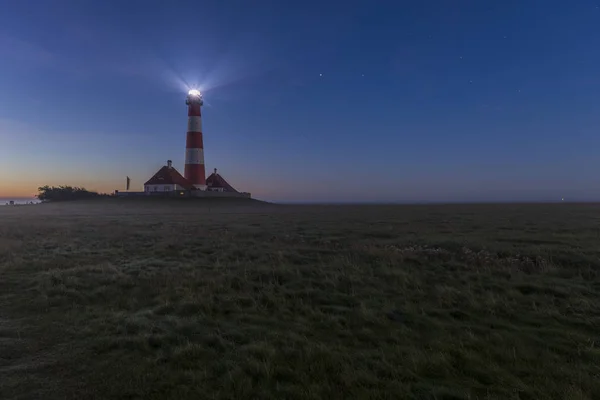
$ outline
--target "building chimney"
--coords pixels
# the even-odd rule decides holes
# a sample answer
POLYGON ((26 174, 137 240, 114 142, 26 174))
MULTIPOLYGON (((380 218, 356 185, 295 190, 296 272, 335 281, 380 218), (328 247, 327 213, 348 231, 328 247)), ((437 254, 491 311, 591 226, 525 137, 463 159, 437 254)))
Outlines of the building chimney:
POLYGON ((217 172, 217 170, 215 167, 214 169, 214 173, 216 176, 217 172))
POLYGON ((172 168, 172 161, 170 160, 168 160, 167 163, 168 168, 172 168))

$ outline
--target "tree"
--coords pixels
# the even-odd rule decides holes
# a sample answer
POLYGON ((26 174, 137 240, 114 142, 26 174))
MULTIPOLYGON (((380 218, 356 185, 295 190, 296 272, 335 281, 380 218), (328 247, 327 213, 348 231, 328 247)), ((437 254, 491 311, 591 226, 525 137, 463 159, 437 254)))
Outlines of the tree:
POLYGON ((60 186, 56 187, 47 185, 38 188, 38 193, 37 197, 41 202, 60 201, 78 200, 99 197, 102 196, 96 192, 89 191, 82 187, 60 186))

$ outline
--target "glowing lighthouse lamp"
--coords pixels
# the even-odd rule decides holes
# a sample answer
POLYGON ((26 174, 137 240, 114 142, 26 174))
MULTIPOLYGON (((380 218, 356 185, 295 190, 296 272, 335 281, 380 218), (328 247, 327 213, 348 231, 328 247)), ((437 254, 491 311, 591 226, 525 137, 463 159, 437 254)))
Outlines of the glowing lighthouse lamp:
POLYGON ((206 184, 203 145, 201 111, 201 107, 203 104, 202 94, 197 89, 189 90, 186 100, 188 107, 188 121, 186 141, 186 148, 184 177, 193 184, 196 189, 202 190, 206 190, 206 184))

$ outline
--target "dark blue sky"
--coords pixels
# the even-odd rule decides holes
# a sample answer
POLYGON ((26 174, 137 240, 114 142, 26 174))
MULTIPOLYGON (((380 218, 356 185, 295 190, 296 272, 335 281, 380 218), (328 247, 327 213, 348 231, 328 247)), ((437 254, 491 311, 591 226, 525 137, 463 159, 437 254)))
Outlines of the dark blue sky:
POLYGON ((76 184, 107 192, 123 188, 127 174, 137 189, 169 158, 182 171, 184 154, 186 119, 185 95, 189 85, 200 85, 207 103, 203 112, 205 156, 209 173, 215 166, 236 187, 268 200, 325 201, 423 201, 536 200, 600 200, 600 157, 600 1, 369 1, 326 2, 322 1, 40 1, 0 0, 0 196, 30 195, 41 184, 76 184))

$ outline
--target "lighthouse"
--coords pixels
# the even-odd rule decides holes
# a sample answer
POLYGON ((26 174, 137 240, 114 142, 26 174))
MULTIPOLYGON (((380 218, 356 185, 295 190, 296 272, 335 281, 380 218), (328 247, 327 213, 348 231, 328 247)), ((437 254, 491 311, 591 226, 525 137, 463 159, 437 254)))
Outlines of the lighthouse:
POLYGON ((188 117, 184 174, 183 176, 175 169, 171 160, 157 171, 149 180, 144 183, 144 192, 123 192, 115 191, 115 194, 121 196, 143 194, 155 196, 220 197, 234 197, 251 198, 250 193, 237 191, 218 173, 216 167, 210 176, 206 177, 204 159, 201 112, 203 101, 202 94, 197 90, 190 90, 186 98, 186 103, 188 107, 188 117))
POLYGON ((184 177, 197 189, 205 191, 207 187, 206 183, 204 159, 202 130, 201 109, 203 102, 202 94, 197 90, 189 90, 186 100, 188 107, 188 116, 184 177))

